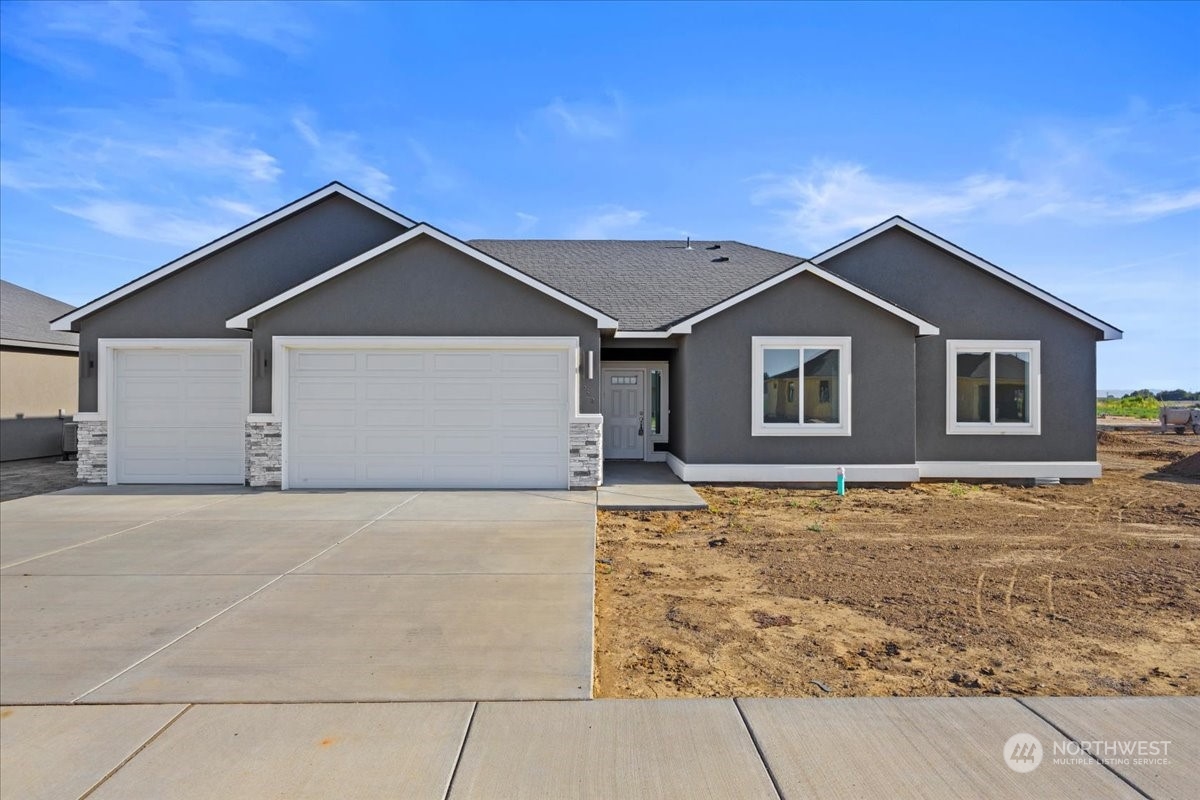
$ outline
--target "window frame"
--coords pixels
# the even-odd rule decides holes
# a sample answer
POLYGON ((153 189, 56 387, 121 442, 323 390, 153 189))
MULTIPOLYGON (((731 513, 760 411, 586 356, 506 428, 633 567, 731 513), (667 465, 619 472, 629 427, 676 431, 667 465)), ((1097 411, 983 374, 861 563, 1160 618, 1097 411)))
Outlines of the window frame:
POLYGON ((1041 399, 1041 340, 997 340, 951 339, 947 341, 946 358, 946 435, 1040 435, 1041 399), (1029 353, 1029 375, 1027 388, 1028 422, 960 422, 957 418, 957 355, 964 352, 986 352, 990 354, 991 374, 989 378, 989 415, 994 421, 996 409, 995 354, 1000 353, 1029 353))
POLYGON ((811 337, 753 336, 752 341, 751 436, 851 436, 851 337, 811 337), (804 349, 835 349, 839 351, 839 380, 841 384, 838 409, 839 423, 810 423, 803 420, 804 397, 803 354, 804 349), (799 423, 765 423, 762 418, 764 397, 763 373, 764 353, 765 349, 800 349, 800 370, 797 379, 797 400, 801 410, 799 423))

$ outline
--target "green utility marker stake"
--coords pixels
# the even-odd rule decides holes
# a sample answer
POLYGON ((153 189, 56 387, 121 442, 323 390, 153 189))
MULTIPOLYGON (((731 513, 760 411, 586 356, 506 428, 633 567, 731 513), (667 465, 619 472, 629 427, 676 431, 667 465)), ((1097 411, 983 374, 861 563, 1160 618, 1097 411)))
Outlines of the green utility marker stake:
POLYGON ((837 494, 840 496, 844 496, 846 492, 845 485, 845 471, 844 467, 837 467, 837 494))

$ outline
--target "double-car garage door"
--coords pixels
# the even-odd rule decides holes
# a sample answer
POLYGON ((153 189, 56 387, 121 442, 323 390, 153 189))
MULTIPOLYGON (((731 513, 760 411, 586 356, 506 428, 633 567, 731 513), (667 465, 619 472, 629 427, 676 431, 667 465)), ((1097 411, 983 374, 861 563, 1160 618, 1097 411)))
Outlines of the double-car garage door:
MULTIPOLYGON (((567 480, 570 367, 567 349, 419 347, 339 347, 286 348, 286 398, 275 411, 283 416, 285 486, 292 488, 566 488, 567 480)), ((118 352, 115 373, 117 481, 122 482, 242 482, 244 467, 244 426, 248 403, 248 355, 179 351, 118 352), (146 443, 154 447, 153 459, 147 457, 146 443), (227 369, 218 375, 218 361, 227 369)))

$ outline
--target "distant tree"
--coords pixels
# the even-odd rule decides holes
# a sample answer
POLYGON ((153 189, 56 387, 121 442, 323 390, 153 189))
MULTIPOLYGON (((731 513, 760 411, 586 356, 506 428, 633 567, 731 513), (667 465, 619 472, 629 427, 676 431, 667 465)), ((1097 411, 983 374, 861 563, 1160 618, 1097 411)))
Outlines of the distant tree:
POLYGON ((1141 389, 1125 394, 1122 398, 1154 398, 1155 394, 1148 389, 1141 389))
POLYGON ((1190 392, 1180 389, 1159 392, 1155 397, 1161 401, 1179 401, 1200 400, 1200 392, 1190 392))

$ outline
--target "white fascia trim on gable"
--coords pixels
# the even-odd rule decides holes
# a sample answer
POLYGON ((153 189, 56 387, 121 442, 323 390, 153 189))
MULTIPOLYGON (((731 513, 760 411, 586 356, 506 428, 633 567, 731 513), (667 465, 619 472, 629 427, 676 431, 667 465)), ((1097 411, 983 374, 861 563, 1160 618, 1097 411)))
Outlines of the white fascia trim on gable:
POLYGON ((807 272, 828 282, 916 326, 920 336, 939 334, 939 329, 931 323, 904 310, 871 293, 824 270, 809 262, 803 262, 724 301, 706 310, 675 324, 667 331, 667 335, 691 333, 694 325, 766 290, 802 273, 807 272))
POLYGON ((80 319, 194 263, 320 201, 334 194, 342 195, 406 227, 412 227, 415 222, 349 188, 338 183, 333 183, 277 210, 167 264, 51 322, 51 330, 71 331, 73 324, 80 319))
POLYGON ((1078 319, 1102 332, 1103 340, 1115 340, 1123 338, 1123 331, 1058 298, 968 251, 900 217, 894 217, 812 258, 812 263, 821 264, 878 235, 894 228, 899 228, 911 234, 1032 295, 1063 312, 1078 319))
POLYGON ((477 249, 425 223, 420 223, 404 233, 329 270, 314 277, 226 321, 226 327, 233 329, 248 329, 252 319, 268 310, 280 305, 317 286, 420 236, 428 236, 461 252, 511 277, 596 320, 598 328, 616 329, 617 320, 523 273, 477 249))

